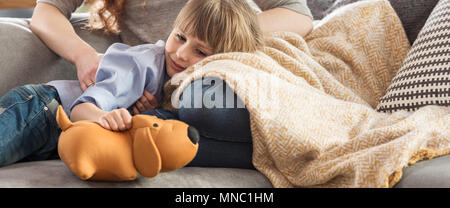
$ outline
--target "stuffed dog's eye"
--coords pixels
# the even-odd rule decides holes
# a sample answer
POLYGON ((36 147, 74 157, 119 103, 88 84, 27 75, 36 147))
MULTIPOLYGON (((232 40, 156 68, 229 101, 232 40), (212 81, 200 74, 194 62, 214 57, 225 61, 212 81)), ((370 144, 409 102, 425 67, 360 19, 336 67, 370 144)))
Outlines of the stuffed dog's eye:
POLYGON ((153 127, 158 127, 158 125, 159 124, 155 123, 154 122, 153 127))

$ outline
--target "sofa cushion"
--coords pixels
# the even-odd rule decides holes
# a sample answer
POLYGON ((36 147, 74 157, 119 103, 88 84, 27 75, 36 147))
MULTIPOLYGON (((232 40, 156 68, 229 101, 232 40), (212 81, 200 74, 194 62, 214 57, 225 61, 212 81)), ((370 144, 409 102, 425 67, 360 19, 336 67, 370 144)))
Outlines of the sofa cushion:
POLYGON ((419 162, 404 169, 401 180, 393 188, 450 188, 450 155, 446 155, 429 160, 424 160, 419 162))
POLYGON ((425 23, 425 22, 433 9, 439 0, 390 0, 390 3, 397 13, 402 23, 409 40, 411 44, 416 40, 418 34, 421 30, 425 23))
MULTIPOLYGON (((0 95, 2 95, 7 91, 17 86, 28 84, 36 84, 46 82, 53 80, 68 79, 77 79, 75 66, 67 61, 61 58, 49 49, 29 28, 30 19, 24 18, 0 18, 0 44, 1 42, 0 52, 1 56, 0 61, 0 72, 3 76, 0 76, 0 95)), ((119 36, 106 36, 100 31, 91 31, 83 29, 88 16, 85 14, 77 14, 72 17, 71 21, 77 33, 84 40, 93 46, 99 52, 104 52, 111 43, 120 42, 119 36)))
POLYGON ((336 0, 309 0, 307 2, 309 9, 310 9, 314 19, 316 20, 320 20, 321 19, 329 13, 327 10, 331 7, 336 0))
POLYGON ((423 106, 428 105, 437 105, 450 106, 450 9, 450 1, 446 0, 441 0, 431 14, 406 57, 402 66, 392 81, 391 85, 388 87, 386 95, 381 98, 377 107, 377 111, 388 112, 394 112, 400 110, 414 111, 423 106))
POLYGON ((256 170, 229 168, 213 168, 191 167, 185 167, 171 172, 161 173, 152 178, 147 178, 140 176, 135 181, 123 182, 103 182, 85 181, 81 180, 67 168, 61 160, 48 160, 46 161, 26 162, 18 163, 0 168, 0 188, 66 188, 70 187, 85 188, 112 188, 116 187, 125 188, 216 188, 271 188, 272 186, 270 182, 266 177, 256 170))

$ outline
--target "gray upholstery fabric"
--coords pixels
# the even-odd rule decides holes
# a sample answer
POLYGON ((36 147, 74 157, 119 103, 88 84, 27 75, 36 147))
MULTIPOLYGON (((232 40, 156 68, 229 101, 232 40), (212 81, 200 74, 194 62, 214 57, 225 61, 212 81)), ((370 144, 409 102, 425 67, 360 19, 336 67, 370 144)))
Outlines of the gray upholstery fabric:
POLYGON ((450 155, 446 155, 440 157, 434 158, 430 160, 426 160, 418 162, 415 164, 404 169, 402 178, 393 188, 450 188, 450 155))
POLYGON ((263 175, 257 171, 244 169, 218 168, 185 167, 172 172, 162 173, 153 178, 146 178, 141 176, 136 180, 128 182, 104 182, 82 181, 67 168, 62 161, 58 160, 19 163, 0 168, 0 188, 65 188, 71 187, 82 188, 145 188, 240 188, 268 188, 272 187, 270 181, 263 175))
POLYGON ((31 18, 33 11, 33 9, 1 9, 0 12, 0 17, 10 17, 27 18, 31 18))
POLYGON ((390 0, 392 7, 394 8, 402 22, 404 28, 411 44, 416 40, 418 34, 422 28, 431 12, 439 0, 390 0))
MULTIPOLYGON (((0 18, 0 41, 1 45, 0 50, 1 57, 0 64, 0 95, 2 95, 8 90, 21 85, 35 83, 41 83, 53 80, 64 79, 76 79, 76 71, 74 65, 62 59, 48 48, 29 28, 29 23, 30 19, 18 18, 0 18)), ((98 31, 91 32, 82 28, 87 17, 84 13, 80 15, 75 15, 71 20, 77 32, 84 40, 90 44, 100 52, 106 51, 107 47, 114 42, 121 42, 117 36, 104 36, 102 32, 98 31)))
POLYGON ((328 9, 332 7, 332 6, 336 0, 308 0, 307 2, 308 6, 310 9, 314 19, 316 20, 320 20, 321 19, 329 13, 328 9))

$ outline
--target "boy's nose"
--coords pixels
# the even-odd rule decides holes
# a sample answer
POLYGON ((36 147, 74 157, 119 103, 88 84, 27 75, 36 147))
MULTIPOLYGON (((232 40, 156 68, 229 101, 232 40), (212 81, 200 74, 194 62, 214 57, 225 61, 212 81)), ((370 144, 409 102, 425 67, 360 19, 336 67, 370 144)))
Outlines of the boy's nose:
POLYGON ((187 48, 186 48, 182 46, 183 47, 178 48, 177 52, 176 53, 178 59, 186 62, 188 59, 188 52, 187 48))

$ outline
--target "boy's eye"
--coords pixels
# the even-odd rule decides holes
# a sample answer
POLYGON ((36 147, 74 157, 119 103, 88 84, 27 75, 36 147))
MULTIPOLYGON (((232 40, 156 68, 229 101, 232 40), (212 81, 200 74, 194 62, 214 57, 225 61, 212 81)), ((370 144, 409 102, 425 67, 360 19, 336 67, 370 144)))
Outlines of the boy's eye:
POLYGON ((176 36, 179 40, 186 41, 186 38, 183 36, 179 34, 176 34, 176 36))
POLYGON ((202 52, 204 51, 198 50, 197 51, 198 54, 203 56, 207 56, 206 53, 202 52))

